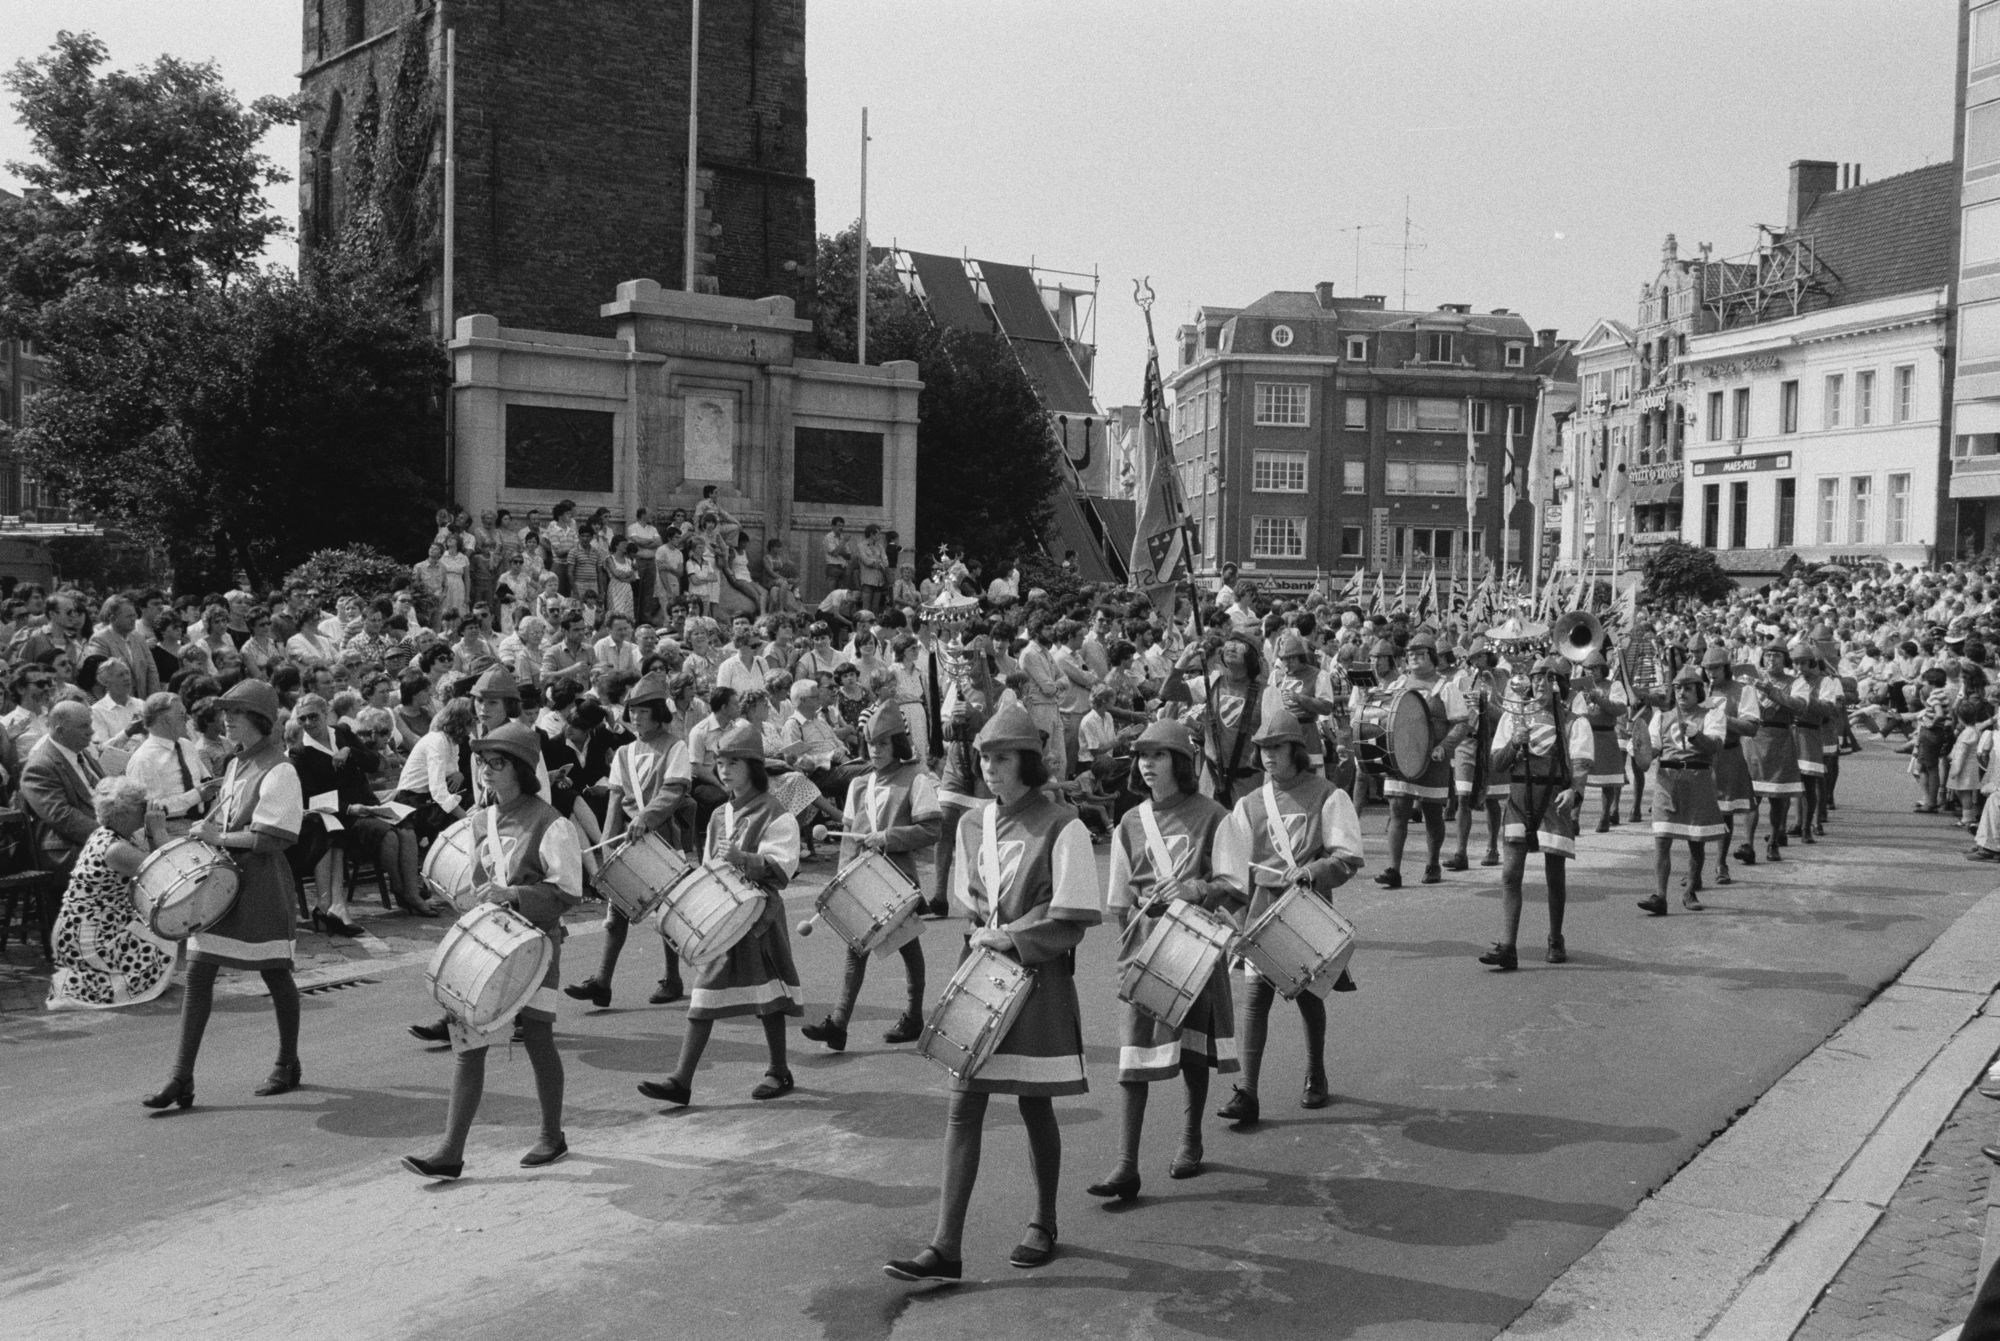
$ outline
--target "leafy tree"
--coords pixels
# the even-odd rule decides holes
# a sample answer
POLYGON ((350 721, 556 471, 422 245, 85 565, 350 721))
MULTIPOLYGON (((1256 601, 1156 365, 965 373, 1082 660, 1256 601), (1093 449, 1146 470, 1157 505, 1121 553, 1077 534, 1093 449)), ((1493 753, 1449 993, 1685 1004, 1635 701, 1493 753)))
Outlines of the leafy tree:
POLYGON ((166 294, 89 284, 43 310, 52 385, 31 401, 20 445, 26 462, 65 496, 167 552, 182 585, 214 588, 240 570, 254 582, 266 582, 318 550, 360 541, 406 551, 423 540, 429 481, 419 466, 441 457, 445 360, 418 314, 364 284, 305 283, 285 273, 255 274, 230 288, 166 294))
POLYGON ((1722 599, 1736 586, 1712 552, 1673 538, 1654 548, 1647 559, 1644 570, 1645 593, 1649 601, 1665 604, 1685 602, 1707 603, 1722 599))
POLYGON ((263 191, 290 178, 255 147, 271 127, 295 121, 295 109, 287 99, 261 98, 247 108, 222 82, 215 65, 164 57, 135 71, 100 72, 108 53, 92 35, 62 32, 51 50, 35 61, 21 60, 5 78, 36 154, 36 161, 8 164, 30 189, 23 198, 0 202, 0 316, 18 332, 34 333, 38 311, 87 282, 179 292, 223 285, 249 270, 268 242, 286 231, 286 224, 266 208, 263 191))
MULTIPOLYGON (((399 581, 407 581, 411 576, 411 566, 381 550, 365 544, 354 544, 338 549, 326 549, 315 552, 286 575, 284 585, 302 584, 321 592, 329 609, 337 594, 351 592, 366 601, 391 594, 399 581)), ((427 594, 417 589, 419 605, 427 604, 427 594)))
MULTIPOLYGON (((1053 496, 1060 479, 1059 451, 1039 400, 1005 338, 939 328, 883 265, 870 272, 869 363, 914 360, 925 385, 919 401, 916 551, 920 570, 941 543, 949 542, 989 568, 1041 551, 1053 517, 1053 496)), ((855 352, 857 228, 851 227, 834 237, 820 237, 816 275, 815 329, 821 357, 852 361, 855 352)))

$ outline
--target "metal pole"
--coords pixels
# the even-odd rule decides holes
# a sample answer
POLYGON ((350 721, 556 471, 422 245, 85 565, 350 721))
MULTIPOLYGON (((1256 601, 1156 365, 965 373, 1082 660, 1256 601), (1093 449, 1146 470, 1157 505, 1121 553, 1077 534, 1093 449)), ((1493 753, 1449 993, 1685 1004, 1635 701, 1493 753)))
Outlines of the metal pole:
POLYGON ((868 109, 864 107, 861 112, 860 199, 857 246, 857 364, 867 363, 868 267, 867 190, 868 124, 868 109))
MULTIPOLYGON (((443 31, 444 99, 442 261, 440 311, 442 339, 448 347, 455 334, 455 251, 456 229, 455 176, 455 28, 445 27, 443 31)), ((444 476, 448 493, 455 497, 456 475, 455 426, 455 385, 448 389, 444 410, 444 476)), ((443 24, 444 8, 440 2, 439 19, 443 24)))
POLYGON ((684 243, 684 291, 695 291, 697 239, 697 178, 699 70, 701 15, 701 0, 692 0, 691 37, 688 106, 688 131, 686 161, 684 243))

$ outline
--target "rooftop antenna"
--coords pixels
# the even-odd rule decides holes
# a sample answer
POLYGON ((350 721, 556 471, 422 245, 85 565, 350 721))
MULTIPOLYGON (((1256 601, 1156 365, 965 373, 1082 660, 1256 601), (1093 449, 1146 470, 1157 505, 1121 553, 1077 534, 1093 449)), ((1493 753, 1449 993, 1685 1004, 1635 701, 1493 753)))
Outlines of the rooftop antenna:
POLYGON ((1344 234, 1352 233, 1354 240, 1354 272, 1351 293, 1358 296, 1360 292, 1359 274, 1361 263, 1362 235, 1364 231, 1382 227, 1382 225, 1368 224, 1357 224, 1335 230, 1344 234))
POLYGON ((1412 241, 1412 226, 1409 205, 1409 197, 1406 192, 1403 226, 1402 290, 1400 306, 1400 310, 1409 311, 1408 288, 1409 261, 1411 250, 1425 250, 1428 244, 1412 241))

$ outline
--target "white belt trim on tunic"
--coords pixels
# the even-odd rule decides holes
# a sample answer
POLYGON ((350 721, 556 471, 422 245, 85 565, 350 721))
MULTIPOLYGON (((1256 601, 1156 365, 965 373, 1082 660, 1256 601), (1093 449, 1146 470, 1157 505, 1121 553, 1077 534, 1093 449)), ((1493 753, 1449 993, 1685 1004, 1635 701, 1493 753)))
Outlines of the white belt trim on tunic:
POLYGON ((1180 1055, 1184 1045, 1181 1038, 1177 1037, 1153 1047, 1121 1046, 1119 1064, 1120 1070, 1152 1070, 1177 1069, 1180 1055))
POLYGON ((993 1081, 1033 1083, 1053 1083, 1084 1079, 1083 1059, 1077 1055, 1039 1056, 995 1052, 975 1075, 978 1082, 993 1081))
POLYGON ((696 987, 691 990, 690 1007, 711 1009, 750 1004, 763 1004, 782 999, 796 999, 797 989, 781 980, 772 979, 758 985, 721 988, 696 987))
POLYGON ((197 952, 244 960, 288 959, 294 956, 294 942, 290 938, 260 942, 247 942, 205 931, 195 934, 189 941, 190 948, 197 952))

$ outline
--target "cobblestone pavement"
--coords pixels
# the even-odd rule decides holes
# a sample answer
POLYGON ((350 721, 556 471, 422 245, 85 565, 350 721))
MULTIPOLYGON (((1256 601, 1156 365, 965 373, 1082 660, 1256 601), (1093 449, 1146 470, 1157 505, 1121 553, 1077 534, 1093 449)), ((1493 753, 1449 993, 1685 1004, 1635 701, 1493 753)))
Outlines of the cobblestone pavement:
POLYGON ((1929 1341, 1963 1321, 1978 1280, 1988 1181, 1994 1167, 1979 1151, 1982 1145, 2000 1138, 2000 1104, 1969 1090, 1889 1203, 1888 1207, 1794 1335, 1794 1341, 1891 1341, 1929 1341))

